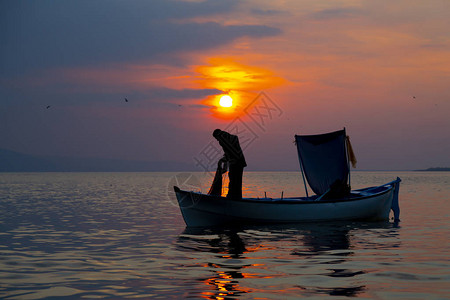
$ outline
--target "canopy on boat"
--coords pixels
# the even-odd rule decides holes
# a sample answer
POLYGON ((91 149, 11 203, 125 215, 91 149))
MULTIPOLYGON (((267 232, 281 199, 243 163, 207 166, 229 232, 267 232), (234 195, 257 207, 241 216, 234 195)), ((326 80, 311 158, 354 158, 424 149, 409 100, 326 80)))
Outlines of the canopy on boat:
POLYGON ((349 168, 346 144, 346 134, 345 129, 318 135, 295 135, 295 139, 299 157, 300 165, 308 183, 312 190, 318 195, 325 194, 338 185, 343 186, 348 186, 349 182, 349 168))

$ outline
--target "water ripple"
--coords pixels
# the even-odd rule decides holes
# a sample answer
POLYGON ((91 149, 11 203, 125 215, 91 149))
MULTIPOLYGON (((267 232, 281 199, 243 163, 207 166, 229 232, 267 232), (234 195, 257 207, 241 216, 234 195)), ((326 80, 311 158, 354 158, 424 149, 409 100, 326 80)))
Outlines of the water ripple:
MULTIPOLYGON (((33 299, 54 298, 63 299, 96 298, 119 299, 129 298, 156 299, 228 299, 245 298, 284 299, 337 297, 445 299, 449 293, 448 284, 450 280, 447 237, 449 233, 448 216, 443 208, 448 201, 448 178, 441 179, 413 173, 404 174, 401 199, 403 221, 398 226, 388 222, 376 223, 342 222, 310 224, 236 227, 218 229, 208 228, 186 229, 179 210, 167 196, 168 183, 175 173, 114 173, 94 174, 72 173, 66 174, 50 173, 46 174, 0 174, 0 299, 33 299), (435 194, 424 196, 425 186, 417 186, 421 181, 428 185, 435 194)), ((295 174, 285 173, 262 174, 262 180, 256 172, 245 180, 252 186, 259 187, 255 194, 270 190, 272 182, 285 183, 285 191, 294 190, 295 174), (277 180, 269 181, 274 176, 278 176, 277 180)), ((353 184, 362 184, 372 180, 384 181, 392 174, 369 173, 356 176, 353 184)))

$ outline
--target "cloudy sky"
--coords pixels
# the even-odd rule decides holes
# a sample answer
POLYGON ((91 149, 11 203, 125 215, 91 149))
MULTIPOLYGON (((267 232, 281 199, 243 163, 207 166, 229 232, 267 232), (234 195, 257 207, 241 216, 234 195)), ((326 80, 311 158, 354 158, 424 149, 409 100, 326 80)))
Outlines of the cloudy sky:
POLYGON ((29 154, 127 159, 132 160, 189 162, 201 169, 203 164, 214 160, 216 148, 211 134, 215 127, 237 132, 244 147, 249 170, 297 170, 298 164, 293 138, 294 134, 314 134, 346 128, 358 159, 358 169, 414 169, 450 165, 450 0, 413 1, 409 0, 387 1, 354 0, 218 1, 177 1, 163 0, 141 1, 11 1, 0 1, 0 147, 29 154), (221 108, 218 100, 226 93, 233 98, 233 107, 221 108))

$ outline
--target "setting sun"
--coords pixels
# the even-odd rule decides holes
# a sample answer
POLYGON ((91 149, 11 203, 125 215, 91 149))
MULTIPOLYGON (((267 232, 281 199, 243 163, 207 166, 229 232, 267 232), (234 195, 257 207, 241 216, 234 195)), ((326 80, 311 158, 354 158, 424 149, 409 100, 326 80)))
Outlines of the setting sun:
POLYGON ((270 88, 282 85, 288 81, 277 76, 270 69, 243 64, 231 58, 223 57, 214 57, 209 59, 207 65, 200 65, 195 67, 194 71, 200 74, 195 78, 202 88, 219 90, 223 93, 207 96, 201 103, 209 107, 214 117, 221 119, 232 119, 244 114, 245 107, 246 109, 258 95, 257 91, 261 91, 270 88))
POLYGON ((228 95, 223 95, 220 99, 219 104, 221 105, 219 106, 226 107, 231 107, 233 103, 233 99, 228 95))

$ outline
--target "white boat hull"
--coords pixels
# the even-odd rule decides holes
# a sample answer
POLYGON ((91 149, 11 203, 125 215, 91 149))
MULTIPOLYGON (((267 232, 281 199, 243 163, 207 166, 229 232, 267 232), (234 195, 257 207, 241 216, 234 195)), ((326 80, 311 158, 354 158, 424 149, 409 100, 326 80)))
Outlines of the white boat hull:
MULTIPOLYGON (((188 227, 211 226, 250 224, 265 223, 285 223, 306 222, 348 220, 388 220, 391 208, 398 208, 398 191, 400 178, 392 182, 381 186, 352 191, 351 196, 343 199, 319 200, 315 197, 303 197, 279 199, 264 198, 260 199, 255 198, 229 199, 225 197, 207 195, 195 192, 184 191, 174 186, 177 199, 185 222, 188 227)), ((395 217, 398 218, 398 212, 395 217)))

